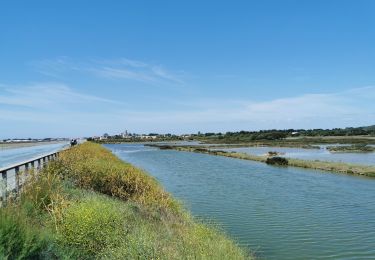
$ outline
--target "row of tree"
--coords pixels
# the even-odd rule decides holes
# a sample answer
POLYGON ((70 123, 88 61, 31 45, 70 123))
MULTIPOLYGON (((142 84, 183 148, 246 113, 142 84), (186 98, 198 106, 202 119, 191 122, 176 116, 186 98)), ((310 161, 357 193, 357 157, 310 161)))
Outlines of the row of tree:
POLYGON ((277 140, 289 137, 299 137, 334 136, 353 136, 364 135, 375 136, 375 124, 374 126, 362 127, 335 128, 333 129, 292 129, 278 130, 274 129, 270 130, 250 131, 228 132, 224 134, 220 133, 204 133, 206 134, 199 133, 195 136, 203 138, 211 138, 235 140, 247 141, 266 140, 277 140))

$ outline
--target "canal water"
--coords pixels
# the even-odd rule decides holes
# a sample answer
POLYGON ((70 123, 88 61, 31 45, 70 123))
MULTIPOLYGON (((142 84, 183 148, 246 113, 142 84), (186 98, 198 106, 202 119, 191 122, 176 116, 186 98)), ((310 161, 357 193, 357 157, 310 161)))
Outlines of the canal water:
POLYGON ((365 153, 332 153, 326 149, 327 145, 321 145, 319 149, 288 148, 284 147, 244 147, 240 148, 218 149, 223 150, 232 151, 257 155, 263 155, 271 151, 275 151, 283 154, 281 156, 306 160, 317 160, 326 161, 341 162, 357 164, 370 165, 375 165, 375 152, 365 153))
POLYGON ((117 144, 106 146, 122 159, 144 169, 159 180, 166 189, 183 202, 195 216, 214 221, 220 225, 228 234, 242 245, 251 249, 261 259, 375 259, 375 179, 336 174, 296 168, 279 168, 256 162, 209 155, 168 150, 159 150, 141 145, 117 144))

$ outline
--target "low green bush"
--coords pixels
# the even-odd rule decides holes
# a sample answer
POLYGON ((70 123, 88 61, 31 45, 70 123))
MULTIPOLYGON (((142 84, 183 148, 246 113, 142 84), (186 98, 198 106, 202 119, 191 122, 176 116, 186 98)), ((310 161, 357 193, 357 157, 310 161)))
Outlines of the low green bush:
POLYGON ((122 242, 121 239, 126 233, 126 228, 123 217, 117 207, 115 203, 108 199, 99 197, 92 197, 88 199, 74 203, 64 210, 62 222, 58 224, 59 240, 63 245, 76 248, 87 255, 94 255, 99 253, 105 249, 111 247, 115 247, 122 242))
POLYGON ((19 210, 11 208, 7 208, 3 209, 0 209, 0 259, 7 259, 11 260, 16 259, 37 259, 42 258, 43 253, 46 249, 46 242, 41 233, 36 229, 26 223, 25 216, 22 215, 19 210))

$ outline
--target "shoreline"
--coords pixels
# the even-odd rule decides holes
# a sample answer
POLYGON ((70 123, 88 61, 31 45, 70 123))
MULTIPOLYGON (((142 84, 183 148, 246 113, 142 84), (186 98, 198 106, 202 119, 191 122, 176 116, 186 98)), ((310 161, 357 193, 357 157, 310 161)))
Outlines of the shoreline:
POLYGON ((181 139, 171 140, 162 139, 150 140, 132 140, 116 139, 96 140, 92 142, 103 144, 137 144, 141 143, 149 145, 158 145, 158 143, 198 142, 201 147, 213 147, 222 148, 255 147, 269 146, 276 147, 292 148, 315 149, 320 149, 320 145, 326 146, 330 145, 332 146, 345 144, 348 145, 375 145, 375 137, 371 136, 324 136, 326 137, 318 136, 316 137, 303 137, 289 138, 274 140, 255 140, 251 141, 245 140, 234 140, 202 138, 179 140, 181 139))
MULTIPOLYGON (((319 170, 344 174, 363 176, 375 178, 375 166, 370 166, 337 162, 304 160, 291 158, 286 158, 288 161, 288 166, 310 169, 319 170)), ((156 147, 162 150, 172 150, 190 152, 200 153, 218 156, 221 156, 239 159, 255 161, 266 163, 268 156, 263 156, 254 155, 243 153, 222 151, 218 150, 218 151, 209 150, 205 148, 199 147, 167 146, 161 146, 153 145, 153 147, 156 147)))
POLYGON ((204 138, 198 138, 194 140, 199 141, 208 144, 224 144, 222 145, 231 144, 245 144, 250 145, 262 143, 263 144, 273 146, 304 146, 324 144, 326 145, 330 144, 334 145, 335 144, 375 144, 375 137, 373 136, 323 136, 309 137, 300 137, 280 139, 268 140, 254 140, 234 139, 204 138))

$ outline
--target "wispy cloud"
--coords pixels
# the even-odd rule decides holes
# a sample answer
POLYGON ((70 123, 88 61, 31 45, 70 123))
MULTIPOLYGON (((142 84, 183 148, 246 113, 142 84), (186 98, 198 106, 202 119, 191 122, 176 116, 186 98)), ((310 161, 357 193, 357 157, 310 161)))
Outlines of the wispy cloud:
POLYGON ((127 79, 145 82, 149 82, 153 83, 157 82, 157 78, 147 73, 131 70, 123 68, 105 67, 100 67, 102 68, 97 68, 89 69, 89 71, 93 72, 95 75, 111 79, 127 79))
POLYGON ((56 59, 36 61, 29 63, 37 72, 47 76, 59 78, 64 78, 64 75, 71 73, 78 73, 100 77, 115 80, 131 80, 149 83, 165 83, 184 84, 184 77, 185 73, 180 71, 178 72, 172 71, 159 64, 124 58, 109 60, 90 60, 77 62, 67 57, 60 57, 56 59))
POLYGON ((142 61, 123 58, 118 60, 106 61, 97 61, 98 65, 88 70, 99 76, 108 78, 113 79, 127 79, 139 81, 152 83, 164 81, 168 82, 175 83, 183 84, 183 73, 179 72, 179 73, 169 71, 161 65, 151 63, 147 63, 142 61))
POLYGON ((125 58, 120 58, 118 62, 116 61, 108 61, 113 64, 114 63, 119 63, 133 67, 146 67, 150 66, 146 63, 138 60, 129 59, 125 58))
POLYGON ((76 91, 75 89, 60 83, 52 83, 36 83, 23 86, 7 85, 0 85, 0 138, 21 137, 71 136, 92 134, 98 131, 102 132, 107 129, 111 122, 115 124, 109 116, 112 111, 116 111, 120 108, 125 109, 127 105, 118 101, 76 91))
POLYGON ((32 67, 35 71, 46 76, 57 78, 60 78, 64 76, 64 74, 70 71, 75 71, 80 70, 80 64, 77 64, 73 62, 70 58, 64 56, 53 59, 46 59, 29 62, 27 64, 32 67))
POLYGON ((183 108, 160 112, 156 111, 145 111, 141 112, 133 111, 123 111, 122 115, 131 120, 135 126, 139 124, 154 126, 161 125, 165 128, 169 128, 177 130, 182 129, 215 131, 215 129, 224 131, 229 130, 257 129, 278 128, 305 128, 338 127, 375 124, 375 106, 373 103, 373 98, 375 94, 375 87, 366 87, 337 93, 309 94, 292 97, 275 99, 267 101, 235 100, 194 100, 189 104, 183 102, 183 108))
POLYGON ((0 93, 0 105, 6 105, 24 107, 37 108, 39 107, 46 108, 50 107, 52 109, 57 106, 76 104, 82 105, 88 103, 93 103, 97 102, 113 104, 121 104, 120 102, 88 94, 81 93, 76 91, 64 84, 58 83, 52 83, 39 83, 23 86, 10 86, 2 85, 2 90, 0 93))

